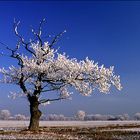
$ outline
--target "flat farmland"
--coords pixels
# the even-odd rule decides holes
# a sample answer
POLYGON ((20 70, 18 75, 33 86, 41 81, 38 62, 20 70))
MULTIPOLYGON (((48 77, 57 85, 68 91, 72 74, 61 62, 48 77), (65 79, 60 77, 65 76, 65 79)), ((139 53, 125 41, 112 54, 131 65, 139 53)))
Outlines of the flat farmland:
MULTIPOLYGON (((124 125, 135 124, 140 125, 140 121, 40 121, 40 126, 44 127, 44 126, 48 127, 46 126, 71 126, 86 127, 97 127, 101 126, 116 125, 124 125)), ((0 128, 11 127, 27 127, 29 125, 29 121, 18 121, 4 120, 0 120, 0 128)))
POLYGON ((29 122, 30 121, 0 121, 0 139, 32 139, 53 140, 59 140, 57 139, 64 140, 70 139, 73 140, 127 140, 125 139, 130 140, 136 139, 134 140, 140 140, 140 121, 40 121, 40 130, 36 132, 32 132, 27 130, 29 122))

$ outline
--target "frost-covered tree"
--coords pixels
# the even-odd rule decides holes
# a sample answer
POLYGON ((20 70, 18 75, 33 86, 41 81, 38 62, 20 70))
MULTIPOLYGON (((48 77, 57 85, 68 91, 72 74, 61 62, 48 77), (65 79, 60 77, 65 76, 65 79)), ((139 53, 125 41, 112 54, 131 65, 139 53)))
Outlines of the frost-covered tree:
POLYGON ((140 113, 138 111, 134 116, 135 121, 136 120, 140 120, 140 113))
POLYGON ((9 110, 4 110, 6 109, 0 111, 0 119, 4 120, 8 120, 11 114, 9 110))
POLYGON ((65 116, 62 114, 56 115, 58 114, 49 114, 47 118, 47 120, 52 121, 64 121, 65 120, 65 116))
POLYGON ((123 120, 121 121, 125 120, 129 120, 129 115, 128 114, 124 114, 122 115, 118 115, 116 116, 116 120, 123 120))
POLYGON ((14 116, 15 120, 26 120, 26 116, 21 114, 17 114, 14 116))
MULTIPOLYGON (((60 54, 57 49, 53 47, 65 31, 60 33, 48 41, 43 41, 42 36, 42 25, 45 20, 41 20, 38 31, 32 30, 33 34, 35 38, 27 42, 25 40, 18 32, 19 22, 14 24, 14 28, 15 34, 18 38, 18 42, 15 48, 9 47, 5 47, 11 52, 10 57, 17 60, 18 66, 10 66, 9 69, 1 68, 0 71, 3 76, 2 82, 18 85, 21 89, 22 93, 26 96, 30 104, 30 111, 31 117, 30 119, 29 130, 38 130, 39 126, 39 119, 41 116, 41 112, 39 109, 39 104, 47 104, 54 101, 71 98, 70 97, 71 90, 77 90, 81 95, 88 96, 96 89, 103 93, 108 93, 110 89, 111 85, 113 85, 119 90, 121 90, 120 77, 114 74, 114 67, 105 68, 104 65, 99 66, 98 64, 88 58, 88 57, 84 60, 79 61, 75 58, 70 58, 64 53, 60 54), (55 93, 59 93, 58 98, 51 99, 44 96, 40 98, 43 92, 48 95, 51 91, 58 91, 55 93)), ((13 93, 13 98, 15 95, 13 93)))
POLYGON ((81 110, 79 110, 76 115, 76 118, 79 120, 84 120, 86 114, 85 111, 81 110))

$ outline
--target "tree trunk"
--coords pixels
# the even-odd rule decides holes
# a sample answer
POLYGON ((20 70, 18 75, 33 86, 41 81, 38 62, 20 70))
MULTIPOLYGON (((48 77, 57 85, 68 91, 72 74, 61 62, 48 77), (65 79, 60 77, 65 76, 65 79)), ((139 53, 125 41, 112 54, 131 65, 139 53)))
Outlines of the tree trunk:
POLYGON ((39 129, 39 120, 41 116, 42 113, 41 112, 38 107, 39 107, 39 105, 38 98, 36 96, 32 96, 32 98, 31 96, 29 100, 30 104, 30 115, 31 115, 30 119, 29 130, 34 131, 40 130, 39 129))

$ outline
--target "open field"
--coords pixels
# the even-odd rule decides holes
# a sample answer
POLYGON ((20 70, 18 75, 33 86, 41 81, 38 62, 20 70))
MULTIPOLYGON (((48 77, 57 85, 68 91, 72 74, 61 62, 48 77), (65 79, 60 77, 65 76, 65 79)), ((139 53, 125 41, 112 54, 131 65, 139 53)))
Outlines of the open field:
MULTIPOLYGON (((86 127, 94 127, 101 126, 116 125, 135 124, 140 125, 140 121, 40 121, 40 126, 71 126, 86 127)), ((13 121, 7 120, 3 121, 5 120, 0 120, 0 128, 5 127, 27 127, 29 125, 29 121, 13 121)))
POLYGON ((0 139, 36 139, 55 140, 59 140, 57 139, 64 140, 70 139, 73 140, 140 140, 140 121, 41 121, 40 124, 40 130, 37 132, 31 132, 27 131, 27 127, 29 123, 28 121, 0 121, 0 139))

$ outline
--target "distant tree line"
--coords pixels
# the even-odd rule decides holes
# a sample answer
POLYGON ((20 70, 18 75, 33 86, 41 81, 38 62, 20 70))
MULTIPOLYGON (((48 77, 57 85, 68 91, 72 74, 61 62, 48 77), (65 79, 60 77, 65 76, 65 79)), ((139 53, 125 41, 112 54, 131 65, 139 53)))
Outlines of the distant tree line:
MULTIPOLYGON (((117 120, 123 121, 126 120, 140 120, 140 113, 135 113, 131 119, 130 118, 128 114, 116 115, 110 115, 94 114, 86 114, 86 112, 82 110, 80 110, 76 112, 76 114, 72 117, 67 117, 62 114, 48 114, 47 116, 43 114, 41 117, 41 120, 48 121, 110 121, 108 120, 112 121, 114 120, 118 121, 117 120)), ((0 110, 0 120, 20 120, 18 121, 23 120, 28 120, 31 118, 28 116, 23 115, 25 114, 17 114, 13 116, 11 114, 9 110, 3 109, 5 110, 0 110)))

